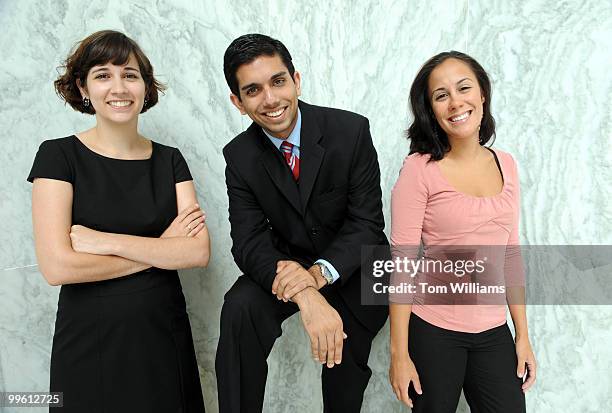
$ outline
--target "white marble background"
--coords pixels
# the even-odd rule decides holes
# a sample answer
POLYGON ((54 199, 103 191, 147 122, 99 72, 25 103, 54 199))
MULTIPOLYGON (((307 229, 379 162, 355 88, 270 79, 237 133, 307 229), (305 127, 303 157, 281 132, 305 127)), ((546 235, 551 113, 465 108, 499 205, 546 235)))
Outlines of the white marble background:
MULTIPOLYGON (((522 192, 521 239, 530 244, 612 244, 611 162, 612 98, 611 66, 612 10, 611 0, 443 1, 244 1, 0 0, 0 124, 2 128, 0 215, 0 391, 43 391, 47 389, 51 340, 59 288, 47 286, 36 268, 30 214, 30 185, 25 181, 38 145, 44 139, 64 136, 91 126, 94 119, 73 111, 55 96, 52 84, 56 69, 74 43, 94 31, 109 28, 121 30, 138 41, 169 88, 156 107, 141 118, 141 132, 155 140, 180 147, 190 165, 202 204, 206 207, 214 255, 208 270, 184 271, 181 276, 191 318, 207 411, 217 411, 214 359, 222 297, 239 273, 231 258, 222 146, 251 123, 231 106, 222 71, 222 53, 233 38, 248 32, 262 32, 281 39, 293 54, 295 66, 303 75, 303 99, 312 103, 348 109, 368 116, 381 161, 385 214, 388 219, 389 193, 409 145, 402 135, 409 122, 407 98, 410 83, 422 63, 437 52, 453 49, 468 52, 483 64, 493 78, 493 111, 499 126, 496 146, 512 153, 520 165, 522 192)), ((527 397, 528 412, 604 412, 612 405, 612 306, 532 306, 528 312, 532 340, 539 362, 539 380, 527 397)), ((271 353, 265 412, 321 411, 319 368, 310 360, 308 341, 297 316, 285 323, 284 334, 271 353)), ((377 337, 369 361, 374 373, 365 397, 363 412, 404 412, 388 386, 388 331, 386 327, 377 337)), ((462 399, 458 412, 469 411, 462 399)))

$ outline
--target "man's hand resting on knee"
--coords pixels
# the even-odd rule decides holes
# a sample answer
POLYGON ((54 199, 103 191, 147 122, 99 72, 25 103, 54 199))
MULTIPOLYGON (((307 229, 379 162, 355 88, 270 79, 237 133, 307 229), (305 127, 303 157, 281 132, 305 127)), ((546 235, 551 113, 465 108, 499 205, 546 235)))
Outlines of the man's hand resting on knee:
POLYGON ((313 358, 322 364, 326 363, 329 368, 341 363, 342 359, 343 339, 348 338, 343 329, 343 323, 341 318, 337 311, 330 305, 317 289, 309 287, 297 293, 292 299, 299 307, 303 324, 310 339, 313 358))
POLYGON ((328 284, 316 264, 307 270, 295 261, 278 261, 277 266, 277 274, 272 286, 272 292, 280 299, 286 302, 290 300, 296 303, 299 307, 303 324, 310 338, 313 358, 321 363, 326 363, 329 368, 341 363, 342 357, 343 340, 347 337, 343 330, 342 320, 338 313, 317 290, 328 284))

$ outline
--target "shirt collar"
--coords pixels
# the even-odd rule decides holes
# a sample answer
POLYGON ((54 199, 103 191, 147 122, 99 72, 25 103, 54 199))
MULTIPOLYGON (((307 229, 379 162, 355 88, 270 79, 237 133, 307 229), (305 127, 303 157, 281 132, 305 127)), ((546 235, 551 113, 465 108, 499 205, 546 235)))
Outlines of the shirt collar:
POLYGON ((292 144, 299 149, 300 145, 301 125, 301 112, 299 107, 297 113, 297 118, 296 123, 292 131, 287 139, 283 139, 277 138, 268 133, 265 129, 261 128, 265 134, 276 147, 280 150, 280 145, 281 147, 282 142, 286 141, 292 144))

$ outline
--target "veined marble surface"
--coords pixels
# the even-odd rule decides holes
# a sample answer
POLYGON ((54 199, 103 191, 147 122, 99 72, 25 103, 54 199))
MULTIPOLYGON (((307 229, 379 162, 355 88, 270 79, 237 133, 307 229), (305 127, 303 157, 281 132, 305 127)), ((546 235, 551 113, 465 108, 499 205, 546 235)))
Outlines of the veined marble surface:
MULTIPOLYGON (((168 90, 157 106, 141 117, 141 133, 160 142, 179 147, 190 165, 201 203, 206 208, 214 256, 208 269, 184 271, 181 276, 191 319, 207 411, 217 412, 214 360, 223 295, 239 274, 231 256, 222 146, 251 123, 231 106, 222 71, 222 56, 231 39, 248 32, 261 32, 280 39, 288 47, 303 78, 304 101, 356 111, 368 117, 381 163, 385 214, 389 225, 389 194, 409 145, 402 135, 409 124, 408 91, 415 74, 425 60, 438 52, 453 49, 470 53, 488 70, 493 82, 493 112, 498 123, 496 147, 509 151, 519 163, 522 191, 521 240, 531 244, 612 244, 612 178, 612 84, 609 72, 612 46, 612 4, 608 0, 444 1, 225 1, 154 1, 0 0, 0 51, 0 124, 4 129, 0 201, 0 391, 46 391, 58 289, 47 285, 35 266, 30 210, 31 185, 25 181, 39 143, 44 139, 65 136, 93 125, 93 118, 74 112, 55 96, 52 83, 57 75, 56 69, 76 41, 97 30, 110 28, 123 31, 141 44, 168 90)), ((531 337, 539 364, 538 381, 527 397, 528 412, 604 412, 612 403, 612 349, 612 306, 533 306, 528 309, 531 337)), ((284 333, 271 353, 265 412, 321 411, 320 370, 310 359, 307 338, 297 315, 284 324, 284 333)), ((384 328, 375 340, 370 359, 373 375, 365 396, 363 412, 404 412, 388 385, 388 327, 384 328)), ((463 399, 457 412, 469 411, 463 399)))

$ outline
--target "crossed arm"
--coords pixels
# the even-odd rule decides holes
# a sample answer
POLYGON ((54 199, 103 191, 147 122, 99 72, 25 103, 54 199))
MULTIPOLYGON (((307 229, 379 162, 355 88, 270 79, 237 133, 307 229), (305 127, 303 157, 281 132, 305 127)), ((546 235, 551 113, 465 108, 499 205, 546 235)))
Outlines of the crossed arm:
POLYGON ((204 223, 204 217, 196 203, 196 195, 192 180, 176 184, 177 206, 182 213, 176 218, 160 238, 150 238, 100 232, 81 226, 71 226, 71 215, 73 196, 73 189, 70 183, 53 179, 37 178, 34 182, 32 198, 32 209, 35 243, 39 269, 50 285, 57 285, 98 281, 112 279, 131 274, 152 267, 175 269, 207 265, 210 254, 208 231, 204 223))

